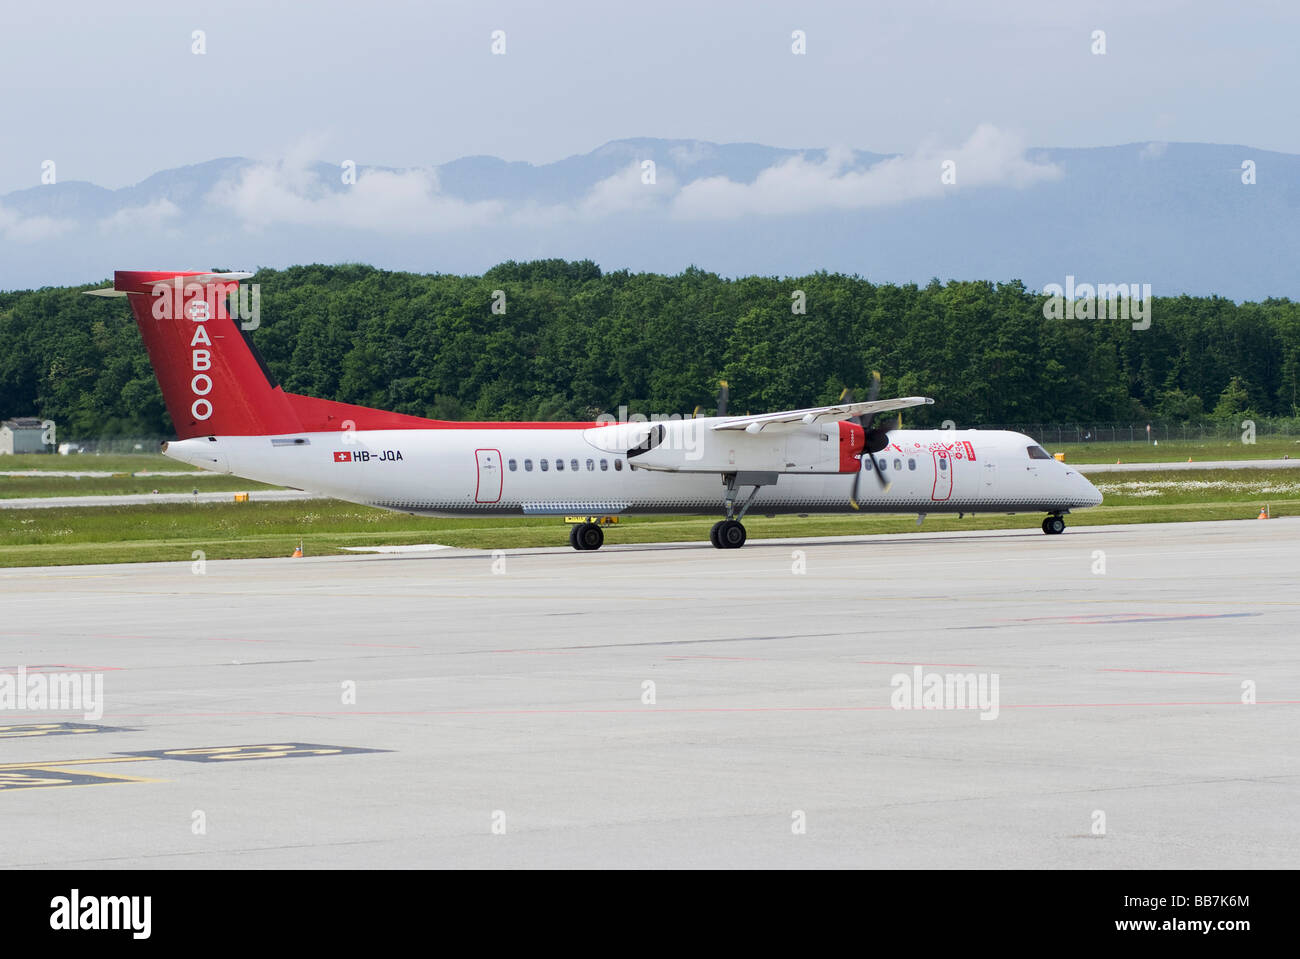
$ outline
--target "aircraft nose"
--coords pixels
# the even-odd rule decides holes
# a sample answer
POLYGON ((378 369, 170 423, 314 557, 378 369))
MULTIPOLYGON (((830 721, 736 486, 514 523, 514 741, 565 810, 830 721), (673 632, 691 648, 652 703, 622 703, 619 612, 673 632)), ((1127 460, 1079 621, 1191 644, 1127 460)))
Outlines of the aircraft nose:
POLYGON ((1084 497, 1087 501, 1087 506, 1096 506, 1101 504, 1103 500, 1103 496, 1093 483, 1081 474, 1075 474, 1084 491, 1084 497))

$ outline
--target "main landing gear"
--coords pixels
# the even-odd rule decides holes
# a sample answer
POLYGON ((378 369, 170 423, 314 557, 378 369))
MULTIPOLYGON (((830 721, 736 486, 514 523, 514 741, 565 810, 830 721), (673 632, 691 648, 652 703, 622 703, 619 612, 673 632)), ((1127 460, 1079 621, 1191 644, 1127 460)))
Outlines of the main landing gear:
POLYGON ((598 550, 603 544, 604 538, 603 527, 617 524, 618 516, 570 516, 565 519, 571 526, 569 538, 570 545, 576 550, 585 551, 591 551, 598 550))
POLYGON ((726 487, 724 498, 725 519, 713 525, 710 532, 710 542, 717 549, 737 549, 745 544, 747 537, 745 528, 741 521, 754 500, 760 488, 765 485, 775 485, 779 476, 776 472, 755 471, 740 471, 723 475, 723 481, 726 487), (748 496, 737 508, 738 490, 742 486, 753 486, 748 496))
POLYGON ((1066 526, 1063 516, 1059 513, 1055 513, 1045 518, 1042 523, 1041 529, 1045 534, 1054 535, 1060 534, 1065 530, 1066 526))
POLYGON ((724 520, 715 523, 710 532, 710 541, 715 548, 722 549, 735 549, 743 546, 747 538, 746 530, 742 523, 737 520, 724 520))
POLYGON ((592 523, 584 523, 572 526, 569 539, 572 547, 577 550, 598 550, 603 544, 604 536, 602 528, 598 524, 592 523))

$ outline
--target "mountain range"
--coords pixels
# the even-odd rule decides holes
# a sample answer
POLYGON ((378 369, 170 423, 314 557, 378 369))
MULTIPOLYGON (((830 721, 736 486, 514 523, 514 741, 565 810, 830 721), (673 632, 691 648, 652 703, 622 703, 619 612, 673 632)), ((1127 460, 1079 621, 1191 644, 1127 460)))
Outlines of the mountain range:
POLYGON ((587 153, 540 165, 477 155, 430 167, 401 169, 319 160, 224 158, 156 173, 134 186, 113 190, 74 180, 37 185, 0 196, 0 290, 96 282, 116 269, 281 267, 299 263, 359 262, 422 273, 480 273, 501 261, 555 258, 595 260, 604 269, 676 273, 692 265, 724 275, 796 275, 821 270, 861 275, 872 281, 925 283, 932 279, 1022 280, 1031 290, 1075 276, 1080 283, 1149 283, 1155 295, 1216 294, 1240 301, 1300 295, 1295 268, 1300 244, 1300 156, 1231 145, 1153 142, 1089 148, 1033 148, 988 125, 956 147, 927 146, 908 154, 883 154, 843 148, 789 149, 754 144, 647 138, 616 140, 587 153))

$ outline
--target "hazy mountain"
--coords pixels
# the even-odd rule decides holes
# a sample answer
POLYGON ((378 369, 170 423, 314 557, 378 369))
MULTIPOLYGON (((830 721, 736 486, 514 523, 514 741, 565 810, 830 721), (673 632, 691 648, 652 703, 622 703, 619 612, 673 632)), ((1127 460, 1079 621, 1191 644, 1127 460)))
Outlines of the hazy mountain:
POLYGON ((857 151, 780 149, 756 144, 716 144, 694 140, 631 139, 611 142, 589 153, 541 165, 474 156, 418 171, 359 166, 352 184, 339 163, 290 164, 226 158, 157 173, 137 185, 112 191, 84 182, 60 182, 0 195, 0 289, 96 281, 118 268, 277 267, 295 263, 355 261, 422 272, 480 272, 504 259, 591 258, 605 268, 677 272, 691 264, 726 275, 802 273, 822 269, 896 282, 941 279, 1020 279, 1033 289, 1074 275, 1082 282, 1150 283, 1155 294, 1218 293, 1238 300, 1300 295, 1294 266, 1300 245, 1300 156, 1225 145, 1155 143, 1084 149, 1022 148, 992 128, 982 128, 961 147, 894 157, 857 151), (1255 184, 1243 184, 1243 161, 1254 162, 1255 184))

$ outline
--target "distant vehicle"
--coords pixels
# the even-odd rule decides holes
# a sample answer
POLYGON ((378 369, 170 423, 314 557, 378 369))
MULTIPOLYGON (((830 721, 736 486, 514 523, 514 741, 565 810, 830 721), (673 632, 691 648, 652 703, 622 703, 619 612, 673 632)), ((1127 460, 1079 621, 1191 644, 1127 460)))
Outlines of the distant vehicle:
POLYGON ((1100 504, 1102 496, 1088 480, 1023 434, 1008 431, 906 430, 875 425, 876 415, 934 402, 922 396, 877 400, 878 376, 867 399, 814 408, 744 416, 721 415, 655 422, 460 422, 440 421, 288 393, 277 384, 249 338, 226 308, 226 299, 250 273, 116 272, 113 287, 93 294, 128 297, 179 439, 162 445, 164 454, 189 464, 266 483, 310 489, 342 500, 420 515, 558 515, 573 519, 570 540, 576 550, 595 550, 603 544, 602 518, 632 514, 722 514, 709 535, 715 548, 738 548, 746 542, 746 513, 899 513, 1047 512, 1042 531, 1061 534, 1068 511, 1100 504))

